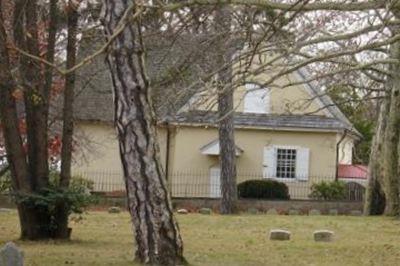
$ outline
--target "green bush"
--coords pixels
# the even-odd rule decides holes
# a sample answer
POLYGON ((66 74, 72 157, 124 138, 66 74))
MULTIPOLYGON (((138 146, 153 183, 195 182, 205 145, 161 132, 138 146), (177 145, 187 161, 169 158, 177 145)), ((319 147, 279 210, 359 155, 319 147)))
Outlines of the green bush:
POLYGON ((310 197, 314 199, 325 200, 340 200, 345 199, 346 195, 346 183, 342 181, 323 181, 318 183, 314 183, 311 187, 311 191, 310 197))
POLYGON ((243 182, 238 185, 238 193, 239 197, 243 198, 264 199, 282 199, 286 200, 290 198, 287 185, 281 182, 273 180, 249 180, 244 182, 243 182))
POLYGON ((98 198, 91 194, 94 183, 91 181, 79 176, 73 176, 70 181, 70 186, 66 189, 59 188, 59 182, 60 178, 59 173, 55 171, 51 171, 49 177, 49 186, 35 193, 23 194, 13 191, 11 187, 11 178, 9 173, 0 178, 0 192, 4 192, 9 191, 16 203, 23 203, 27 206, 31 206, 33 208, 41 208, 50 212, 56 209, 56 206, 63 204, 68 211, 68 214, 75 213, 81 214, 88 205, 98 202, 98 198))
POLYGON ((6 174, 0 177, 0 194, 4 192, 10 191, 9 190, 11 187, 11 180, 7 174, 6 174))

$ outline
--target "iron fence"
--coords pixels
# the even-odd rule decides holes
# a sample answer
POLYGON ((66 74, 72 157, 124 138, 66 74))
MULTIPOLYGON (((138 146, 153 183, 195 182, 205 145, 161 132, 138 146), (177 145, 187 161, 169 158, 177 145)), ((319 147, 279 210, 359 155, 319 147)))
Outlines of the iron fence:
MULTIPOLYGON (((219 170, 211 170, 205 171, 185 171, 172 173, 168 177, 168 184, 172 197, 177 198, 221 198, 221 183, 219 170)), ((331 182, 335 180, 335 177, 331 175, 315 175, 304 177, 289 177, 285 178, 267 177, 263 173, 238 171, 237 178, 237 185, 248 180, 275 180, 286 184, 291 199, 301 200, 311 199, 312 187, 315 184, 321 184, 321 182, 331 182)), ((93 191, 115 194, 123 194, 125 190, 125 184, 121 173, 106 171, 83 171, 75 174, 93 182, 93 191)), ((345 190, 343 199, 351 201, 362 201, 365 193, 366 180, 353 178, 346 178, 344 181, 345 190)), ((333 198, 323 197, 315 198, 313 199, 324 200, 329 200, 333 198)), ((329 190, 327 194, 329 197, 329 190)))

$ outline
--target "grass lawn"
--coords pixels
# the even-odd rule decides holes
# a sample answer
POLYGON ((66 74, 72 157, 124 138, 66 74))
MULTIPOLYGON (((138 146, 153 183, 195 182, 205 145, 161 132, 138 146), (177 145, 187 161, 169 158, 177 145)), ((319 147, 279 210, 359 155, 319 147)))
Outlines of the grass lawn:
MULTIPOLYGON (((248 215, 229 216, 189 214, 178 216, 179 222, 185 245, 185 256, 192 265, 358 265, 400 265, 400 221, 382 217, 306 216, 282 216, 248 215), (284 242, 273 242, 268 240, 267 233, 272 228, 283 228, 292 231, 292 240, 284 242), (312 232, 317 229, 326 229, 333 230, 336 234, 336 241, 329 243, 314 243, 312 237, 312 232)), ((109 214, 105 212, 89 212, 80 223, 72 223, 73 231, 72 241, 66 242, 52 241, 39 243, 18 241, 19 230, 16 212, 0 213, 0 245, 13 239, 24 250, 26 265, 64 265, 68 264, 81 265, 132 265, 133 244, 130 221, 127 213, 115 214, 109 214)))

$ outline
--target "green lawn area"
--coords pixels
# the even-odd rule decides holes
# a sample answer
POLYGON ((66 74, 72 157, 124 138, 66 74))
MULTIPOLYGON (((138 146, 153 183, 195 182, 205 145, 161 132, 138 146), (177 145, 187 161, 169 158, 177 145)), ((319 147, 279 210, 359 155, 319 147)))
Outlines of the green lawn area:
MULTIPOLYGON (((179 222, 185 245, 185 256, 192 265, 341 265, 400 265, 400 221, 384 217, 307 216, 285 216, 245 215, 229 216, 190 214, 178 216, 179 222), (270 228, 283 228, 292 231, 292 240, 284 242, 271 242, 267 236, 270 228), (336 241, 329 243, 315 243, 312 238, 312 232, 318 229, 326 229, 333 230, 336 234, 336 241)), ((132 265, 133 244, 130 220, 126 212, 119 214, 109 214, 105 212, 91 212, 85 215, 83 221, 72 223, 73 231, 72 241, 66 242, 53 241, 40 243, 18 241, 19 229, 16 211, 11 213, 0 213, 0 245, 11 240, 15 241, 24 250, 26 265, 64 265, 68 264, 79 265, 132 265)))

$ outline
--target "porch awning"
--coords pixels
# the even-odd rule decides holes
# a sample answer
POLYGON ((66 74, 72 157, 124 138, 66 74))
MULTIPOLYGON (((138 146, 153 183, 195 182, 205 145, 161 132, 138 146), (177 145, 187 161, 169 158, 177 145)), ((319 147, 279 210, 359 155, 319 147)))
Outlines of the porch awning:
MULTIPOLYGON (((205 155, 220 155, 220 148, 219 141, 220 140, 216 139, 200 148, 201 153, 205 155)), ((239 156, 244 152, 243 149, 242 149, 236 145, 235 144, 236 152, 235 151, 236 156, 239 156)))

